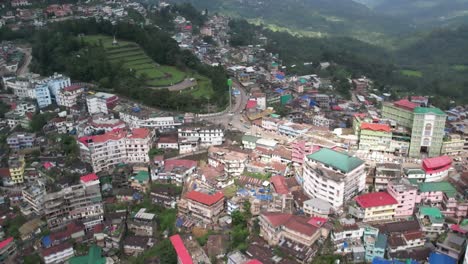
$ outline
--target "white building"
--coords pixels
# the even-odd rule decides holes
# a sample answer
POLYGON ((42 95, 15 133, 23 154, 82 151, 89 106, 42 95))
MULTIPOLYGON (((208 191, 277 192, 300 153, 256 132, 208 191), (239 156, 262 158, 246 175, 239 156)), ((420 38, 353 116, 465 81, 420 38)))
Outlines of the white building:
POLYGON ((66 87, 58 91, 56 101, 57 99, 57 105, 61 106, 70 107, 71 107, 77 104, 78 98, 83 94, 84 90, 81 86, 77 85, 72 85, 67 87, 66 87))
POLYGON ((94 114, 101 113, 108 114, 108 108, 113 105, 118 101, 118 97, 113 94, 107 93, 99 92, 95 94, 86 98, 86 102, 89 114, 94 114))
POLYGON ((84 160, 92 164, 94 173, 110 169, 119 164, 126 163, 149 163, 149 158, 148 153, 152 143, 154 135, 149 129, 143 128, 138 128, 130 131, 122 130, 111 131, 102 135, 89 136, 80 138, 79 141, 81 156, 84 160))
POLYGON ((312 154, 306 156, 303 166, 303 186, 305 193, 314 198, 319 198, 331 204, 336 209, 342 208, 344 202, 350 200, 365 189, 366 185, 366 173, 364 170, 365 165, 363 161, 358 158, 326 148, 322 149, 312 154))
POLYGON ((23 199, 31 208, 37 215, 42 215, 43 211, 43 207, 44 197, 46 195, 46 191, 44 183, 40 181, 37 181, 37 182, 33 184, 22 190, 22 193, 23 199))
POLYGON ((325 117, 320 115, 317 115, 313 117, 313 124, 314 126, 323 127, 329 128, 330 124, 330 120, 326 118, 325 117))
POLYGON ((194 151, 199 150, 199 148, 206 148, 211 146, 215 146, 223 144, 224 140, 224 133, 222 128, 218 127, 205 127, 183 127, 178 129, 179 153, 186 153, 194 151))
POLYGON ((225 173, 230 176, 238 176, 242 174, 245 168, 246 163, 248 159, 248 154, 241 152, 230 150, 225 148, 215 147, 210 147, 208 151, 208 162, 211 166, 216 168, 222 165, 225 173))
POLYGON ((74 256, 74 253, 73 246, 67 242, 48 248, 42 250, 42 256, 44 260, 45 264, 54 264, 63 263, 67 260, 74 256))

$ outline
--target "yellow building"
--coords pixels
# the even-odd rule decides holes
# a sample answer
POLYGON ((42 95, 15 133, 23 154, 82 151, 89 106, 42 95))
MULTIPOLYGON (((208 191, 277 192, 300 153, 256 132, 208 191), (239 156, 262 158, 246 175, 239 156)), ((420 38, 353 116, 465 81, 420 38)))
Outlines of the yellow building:
POLYGON ((9 169, 11 180, 14 184, 20 184, 24 182, 24 172, 26 164, 24 158, 24 156, 19 156, 15 157, 11 157, 8 162, 9 169))
POLYGON ((447 137, 449 138, 444 138, 444 142, 443 140, 442 145, 441 155, 457 156, 464 152, 464 147, 465 141, 460 135, 454 134, 452 134, 447 137))
POLYGON ((349 212, 359 218, 363 218, 363 222, 379 221, 392 220, 395 214, 398 202, 391 195, 386 192, 374 192, 357 196, 355 199, 357 206, 349 212))

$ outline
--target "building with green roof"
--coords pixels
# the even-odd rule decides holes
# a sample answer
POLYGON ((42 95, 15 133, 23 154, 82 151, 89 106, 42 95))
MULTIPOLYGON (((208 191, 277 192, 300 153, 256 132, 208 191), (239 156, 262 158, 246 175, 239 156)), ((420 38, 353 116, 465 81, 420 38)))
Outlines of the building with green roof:
POLYGON ((69 264, 106 264, 107 262, 106 258, 102 256, 102 249, 99 247, 95 245, 91 245, 89 249, 88 254, 83 256, 77 256, 70 259, 68 261, 69 264))
POLYGON ((350 200, 365 189, 366 185, 366 175, 364 161, 356 157, 351 156, 345 153, 326 148, 323 148, 312 154, 306 156, 306 160, 303 164, 303 173, 302 177, 304 190, 308 195, 324 200, 337 209, 341 208, 345 202, 350 200))
MULTIPOLYGON (((446 181, 441 181, 443 182, 430 182, 420 183, 418 186, 419 191, 421 194, 421 199, 423 200, 427 200, 424 198, 429 198, 431 195, 428 193, 440 192, 444 193, 447 197, 455 197, 457 193, 457 191, 454 186, 450 183, 446 181), (423 194, 426 193, 428 194, 423 194)), ((440 197, 440 200, 442 200, 442 197, 440 197)))
POLYGON ((413 121, 409 154, 410 157, 421 157, 421 155, 432 157, 440 156, 442 148, 445 127, 445 123, 447 115, 440 109, 432 107, 416 107, 413 112, 413 121))
POLYGON ((338 170, 343 173, 348 173, 352 171, 363 164, 364 164, 364 161, 356 157, 351 156, 345 153, 340 152, 326 148, 323 148, 318 151, 314 153, 307 156, 307 158, 314 161, 322 164, 335 170, 338 170))
POLYGON ((243 135, 242 138, 242 142, 244 149, 255 149, 256 147, 256 142, 257 142, 259 138, 255 136, 249 135, 243 135))
POLYGON ((443 226, 445 222, 445 221, 444 217, 439 208, 436 207, 422 206, 419 209, 418 216, 418 220, 421 226, 422 231, 428 233, 439 233, 443 232, 443 226))

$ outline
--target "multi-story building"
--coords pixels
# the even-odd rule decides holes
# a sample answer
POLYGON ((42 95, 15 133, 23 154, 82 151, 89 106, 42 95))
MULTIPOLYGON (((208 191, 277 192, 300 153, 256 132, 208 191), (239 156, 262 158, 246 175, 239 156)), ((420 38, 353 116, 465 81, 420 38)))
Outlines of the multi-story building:
POLYGON ((181 125, 183 121, 174 116, 170 116, 167 114, 155 113, 146 109, 143 109, 139 107, 134 107, 130 109, 126 109, 119 111, 119 115, 120 119, 127 123, 130 128, 147 128, 163 130, 173 129, 176 127, 181 125))
POLYGON ((44 108, 52 104, 52 99, 49 88, 47 84, 48 83, 41 83, 36 85, 35 86, 35 97, 37 101, 39 108, 44 108))
POLYGON ((420 206, 419 211, 416 216, 418 220, 421 227, 421 231, 422 231, 429 235, 440 234, 444 232, 444 226, 445 220, 440 210, 436 207, 420 206))
POLYGON ((12 150, 16 150, 28 148, 34 147, 33 146, 35 142, 36 136, 34 133, 28 133, 24 132, 20 133, 19 132, 15 132, 7 137, 6 141, 9 146, 12 150))
POLYGON ((240 151, 236 151, 225 148, 215 147, 210 147, 208 150, 208 162, 211 166, 216 168, 222 166, 226 174, 232 176, 238 176, 243 173, 246 163, 248 159, 249 155, 240 151))
POLYGON ((390 181, 387 186, 387 192, 397 201, 397 205, 395 211, 395 218, 402 217, 409 217, 413 215, 415 207, 417 196, 417 188, 408 181, 408 179, 403 178, 399 178, 390 181))
POLYGON ((447 114, 438 108, 432 108, 416 107, 414 110, 414 115, 411 136, 411 140, 409 154, 410 157, 420 157, 421 155, 426 155, 430 157, 435 157, 440 155, 444 136, 445 123, 447 114))
POLYGON ((390 126, 386 124, 362 123, 359 131, 359 149, 369 151, 389 152, 391 151, 390 147, 392 139, 392 134, 390 126))
POLYGON ((161 166, 151 166, 151 177, 153 181, 157 181, 174 183, 177 185, 183 185, 187 177, 193 173, 194 173, 197 167, 197 162, 192 160, 167 160, 162 162, 161 166))
POLYGON ((292 162, 296 164, 301 165, 303 164, 306 156, 320 149, 320 147, 309 141, 300 140, 292 143, 292 162))
POLYGON ((20 102, 16 104, 14 110, 17 114, 22 115, 24 115, 29 112, 31 113, 35 113, 37 109, 35 105, 31 103, 25 102, 20 102))
POLYGON ((415 108, 419 106, 418 104, 409 101, 405 99, 391 103, 387 103, 383 104, 382 113, 382 117, 385 119, 389 119, 395 121, 398 125, 409 128, 413 127, 413 112, 415 108))
POLYGON ((387 184, 392 180, 398 178, 400 178, 402 173, 400 164, 390 163, 378 163, 375 168, 374 183, 375 190, 380 191, 380 190, 384 190, 387 188, 387 184))
POLYGON ((214 194, 208 194, 197 191, 191 191, 186 194, 184 198, 179 201, 179 207, 185 208, 187 211, 189 216, 206 223, 217 223, 217 217, 224 211, 225 203, 225 198, 223 192, 218 192, 214 194))
POLYGON ((462 137, 461 135, 455 134, 451 134, 446 138, 444 138, 444 140, 442 144, 441 155, 446 155, 454 157, 459 155, 463 153, 464 149, 465 141, 462 137))
POLYGON ((36 94, 34 88, 35 76, 30 76, 30 78, 14 78, 7 80, 4 81, 5 87, 12 90, 14 95, 20 98, 20 99, 27 98, 35 99, 36 98, 36 94))
POLYGON ((224 140, 224 132, 222 128, 213 126, 214 127, 202 127, 204 126, 198 127, 191 126, 189 127, 184 127, 178 128, 178 132, 179 148, 180 152, 188 152, 196 150, 199 148, 206 148, 211 146, 215 146, 223 144, 224 140), (186 147, 188 151, 184 151, 184 145, 191 146, 190 148, 186 147))
POLYGON ((312 120, 314 126, 329 128, 331 122, 330 119, 327 118, 321 115, 315 115, 312 120))
POLYGON ((439 156, 441 157, 427 158, 423 160, 422 169, 424 170, 425 174, 425 182, 431 182, 440 181, 447 177, 449 172, 452 168, 452 160, 450 157, 446 156, 439 156))
POLYGON ((176 234, 177 235, 174 235, 169 238, 176 252, 177 256, 177 263, 180 264, 192 264, 194 263, 191 256, 188 251, 184 244, 184 243, 181 238, 180 235, 176 234))
POLYGON ((64 87, 64 88, 58 91, 56 101, 57 101, 57 105, 62 106, 69 108, 72 107, 77 104, 78 100, 79 97, 83 94, 84 90, 82 86, 78 85, 72 85, 70 86, 64 87))
POLYGON ((267 117, 263 117, 262 120, 261 127, 266 130, 274 132, 276 132, 278 131, 278 127, 281 121, 281 119, 276 115, 272 115, 274 116, 267 117))
POLYGON ((141 208, 140 210, 133 215, 132 216, 129 220, 127 224, 129 230, 133 233, 138 236, 143 236, 152 237, 154 233, 156 226, 156 215, 151 213, 147 213, 145 208, 141 208))
POLYGON ((364 162, 358 158, 326 148, 323 148, 318 151, 307 156, 303 165, 303 186, 305 193, 312 197, 319 198, 331 204, 336 209, 342 207, 345 201, 350 200, 365 189, 366 175, 364 162))
POLYGON ((77 129, 77 133, 79 137, 84 136, 88 136, 92 135, 99 134, 99 132, 110 132, 114 130, 123 129, 127 127, 125 123, 119 119, 114 119, 112 115, 96 114, 86 119, 80 120, 77 129))
POLYGON ((6 239, 1 241, 0 242, 0 261, 3 263, 15 263, 15 259, 17 255, 17 248, 13 237, 10 237, 6 239))
POLYGON ((109 109, 112 109, 116 104, 119 99, 116 95, 108 93, 100 92, 98 92, 93 95, 86 98, 86 102, 89 114, 94 115, 92 114, 102 113, 107 114, 109 113, 109 109))
POLYGON ((32 211, 36 214, 39 215, 43 215, 44 197, 46 194, 45 184, 42 181, 38 180, 22 190, 22 192, 23 200, 30 206, 32 211))
POLYGON ((377 257, 383 258, 385 254, 387 246, 387 236, 384 234, 378 232, 380 231, 376 228, 368 226, 364 230, 363 238, 365 250, 365 258, 367 262, 372 262, 373 259, 377 257))
POLYGON ((24 156, 10 156, 8 163, 9 170, 11 181, 14 184, 22 184, 24 181, 24 174, 26 163, 24 159, 24 156))
POLYGON ((70 186, 59 191, 45 195, 44 200, 44 212, 49 229, 56 230, 64 227, 69 223, 76 220, 80 220, 85 226, 87 230, 102 222, 103 216, 103 211, 102 198, 100 190, 99 181, 98 177, 94 174, 82 176, 79 184, 70 186))
POLYGON ((49 77, 45 80, 42 82, 46 82, 49 88, 51 96, 54 98, 58 98, 57 97, 58 92, 66 87, 70 86, 71 84, 70 78, 61 74, 59 74, 55 73, 55 74, 49 77))
POLYGON ((255 149, 256 147, 256 143, 259 139, 258 137, 250 135, 243 135, 242 138, 242 142, 244 149, 255 149))
POLYGON ((280 241, 284 240, 306 246, 312 246, 321 236, 320 228, 312 224, 311 218, 284 213, 265 213, 260 215, 259 219, 260 231, 260 236, 268 242, 272 246, 279 245, 280 241))
POLYGON ((66 242, 61 244, 47 248, 43 249, 41 253, 41 255, 45 264, 54 264, 63 263, 74 256, 74 252, 72 244, 66 242))
POLYGON ((327 202, 321 199, 317 198, 315 198, 308 200, 304 201, 303 206, 303 210, 305 215, 313 217, 320 217, 327 218, 332 211, 332 206, 327 202))
POLYGON ((278 127, 278 133, 290 137, 297 137, 303 135, 309 131, 310 127, 306 125, 288 122, 286 123, 280 124, 278 127))
POLYGON ((121 163, 145 163, 149 162, 149 158, 148 153, 154 137, 153 133, 149 129, 143 128, 136 128, 129 131, 125 130, 115 130, 101 135, 87 136, 79 138, 80 152, 83 160, 91 163, 93 167, 94 172, 98 172, 110 169, 121 163))
POLYGON ((385 221, 392 220, 395 214, 395 211, 397 207, 397 203, 396 199, 389 194, 385 192, 374 192, 361 195, 355 197, 356 205, 357 206, 353 206, 353 211, 350 207, 350 213, 356 217, 363 220, 363 222, 381 221, 385 221))

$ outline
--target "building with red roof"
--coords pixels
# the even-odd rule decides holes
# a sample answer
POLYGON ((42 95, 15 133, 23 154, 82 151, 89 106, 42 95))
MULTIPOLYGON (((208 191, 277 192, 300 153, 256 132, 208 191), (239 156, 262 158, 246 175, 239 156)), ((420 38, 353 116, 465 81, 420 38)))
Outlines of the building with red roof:
POLYGON ((273 176, 272 178, 271 176, 270 182, 273 186, 274 189, 276 193, 281 194, 288 194, 290 193, 286 183, 286 180, 284 176, 273 176))
POLYGON ((192 217, 193 217, 206 223, 212 223, 217 221, 217 217, 224 211, 225 205, 225 198, 223 193, 219 192, 212 194, 205 193, 197 191, 189 191, 179 202, 179 207, 181 212, 185 212, 192 217))
POLYGON ((393 103, 393 105, 400 108, 405 110, 412 111, 417 107, 420 106, 419 104, 412 102, 406 99, 402 99, 402 100, 397 101, 393 103))
POLYGON ((368 123, 362 123, 361 126, 361 130, 368 130, 384 132, 391 132, 391 129, 389 125, 387 124, 368 123))
POLYGON ((351 214, 358 218, 362 218, 364 222, 373 221, 391 220, 395 216, 395 212, 398 204, 397 200, 387 192, 374 192, 360 195, 354 198, 357 206, 352 206, 350 210, 351 214))
POLYGON ((57 102, 58 105, 70 108, 76 105, 80 96, 84 93, 84 90, 82 86, 74 84, 66 87, 62 89, 58 90, 56 98, 57 102))
POLYGON ((380 124, 374 123, 362 122, 358 131, 359 141, 359 150, 375 151, 384 152, 391 152, 392 132, 390 126, 387 124, 380 124))
POLYGON ((244 264, 262 264, 262 262, 260 262, 260 261, 256 259, 253 259, 249 261, 244 264))
POLYGON ((80 182, 84 184, 87 183, 95 181, 98 181, 99 179, 99 178, 95 173, 91 173, 80 177, 80 182))
POLYGON ((104 170, 108 170, 120 164, 124 164, 129 163, 133 164, 144 163, 149 163, 149 158, 148 153, 152 144, 154 136, 153 132, 146 128, 136 128, 129 130, 117 129, 100 135, 88 136, 82 137, 78 139, 81 157, 83 161, 91 163, 93 167, 93 171, 97 173, 104 170))
POLYGON ((312 218, 301 216, 285 213, 264 213, 259 216, 260 236, 262 237, 272 246, 278 245, 281 240, 285 239, 298 244, 306 246, 311 246, 321 237, 321 226, 316 225, 312 218))
POLYGON ((449 172, 452 168, 452 159, 448 156, 441 156, 439 157, 427 158, 423 160, 423 162, 422 167, 426 174, 425 178, 425 182, 431 182, 440 181, 446 177, 447 177, 449 172))
POLYGON ((4 240, 0 241, 0 258, 2 261, 2 263, 14 263, 14 261, 13 261, 17 254, 16 249, 16 245, 13 237, 9 237, 4 240))
POLYGON ((178 264, 193 264, 193 261, 190 255, 181 238, 180 235, 176 234, 178 235, 174 235, 169 238, 176 252, 178 259, 178 264))
POLYGON ((153 181, 169 181, 174 184, 181 185, 184 183, 186 178, 190 175, 196 171, 198 165, 197 161, 182 159, 175 160, 167 160, 160 162, 160 165, 156 164, 151 167, 151 176, 153 181))

